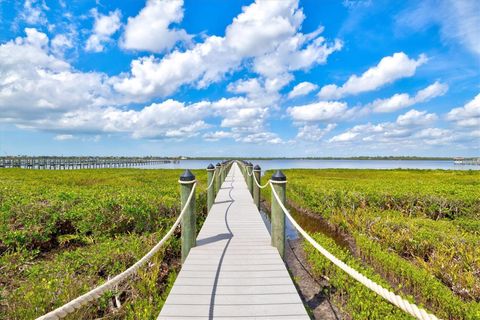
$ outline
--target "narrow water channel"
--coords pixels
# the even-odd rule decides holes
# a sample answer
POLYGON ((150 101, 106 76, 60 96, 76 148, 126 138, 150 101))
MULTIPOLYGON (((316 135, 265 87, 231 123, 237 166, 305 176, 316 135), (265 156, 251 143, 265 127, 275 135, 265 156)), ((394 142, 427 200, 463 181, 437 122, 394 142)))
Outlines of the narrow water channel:
MULTIPOLYGON (((333 239, 337 245, 348 250, 349 246, 348 241, 342 237, 339 233, 331 228, 324 219, 314 217, 302 212, 287 204, 286 206, 294 220, 309 234, 321 233, 333 239)), ((289 240, 296 240, 301 236, 287 217, 285 225, 286 238, 289 240)), ((270 212, 266 212, 260 209, 260 213, 269 233, 271 233, 271 229, 270 212)), ((263 178, 268 170, 261 170, 261 175, 263 178)))
MULTIPOLYGON (((313 217, 299 211, 292 207, 287 204, 287 208, 292 216, 295 220, 304 230, 310 234, 317 233, 321 233, 329 237, 334 240, 337 245, 343 248, 348 248, 349 246, 347 241, 337 232, 327 225, 327 224, 324 220, 313 217)), ((295 228, 291 222, 287 217, 286 219, 285 228, 286 236, 288 240, 294 240, 299 239, 300 235, 295 228)), ((266 212, 260 209, 261 216, 269 232, 271 232, 270 212, 266 212)))

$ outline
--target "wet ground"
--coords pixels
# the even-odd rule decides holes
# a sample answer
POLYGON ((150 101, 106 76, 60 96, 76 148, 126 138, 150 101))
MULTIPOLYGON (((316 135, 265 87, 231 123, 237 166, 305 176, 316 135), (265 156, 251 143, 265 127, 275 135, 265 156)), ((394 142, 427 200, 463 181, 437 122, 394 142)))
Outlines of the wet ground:
MULTIPOLYGON (((303 246, 303 239, 299 237, 298 233, 288 219, 286 221, 286 231, 287 239, 285 260, 292 277, 305 305, 308 307, 310 315, 312 319, 333 320, 347 319, 338 309, 333 303, 330 298, 330 292, 335 289, 329 285, 328 279, 323 278, 313 275, 312 271, 307 261, 303 246)), ((307 232, 312 233, 321 232, 331 237, 339 245, 343 247, 350 247, 351 243, 342 235, 337 232, 325 221, 318 217, 313 217, 309 214, 293 207, 289 204, 289 210, 293 217, 307 232)), ((270 224, 268 208, 263 206, 265 210, 261 211, 264 222, 270 231, 270 224)))
POLYGON ((312 319, 335 320, 345 319, 330 299, 329 293, 334 289, 330 287, 327 279, 319 279, 313 275, 311 270, 306 260, 305 253, 303 249, 303 240, 298 239, 296 240, 287 240, 286 253, 286 263, 304 303, 309 309, 312 319))

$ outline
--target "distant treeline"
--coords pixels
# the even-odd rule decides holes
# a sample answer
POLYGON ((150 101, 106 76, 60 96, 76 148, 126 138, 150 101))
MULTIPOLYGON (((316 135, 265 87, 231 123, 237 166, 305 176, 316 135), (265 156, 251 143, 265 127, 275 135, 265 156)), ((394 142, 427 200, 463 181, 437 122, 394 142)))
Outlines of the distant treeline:
MULTIPOLYGON (((407 156, 356 156, 354 157, 228 157, 228 159, 247 160, 454 160, 458 158, 454 157, 429 157, 407 156)), ((188 159, 205 160, 213 160, 223 158, 221 157, 188 157, 188 159)), ((477 159, 473 157, 471 158, 465 158, 462 157, 464 160, 477 159)))

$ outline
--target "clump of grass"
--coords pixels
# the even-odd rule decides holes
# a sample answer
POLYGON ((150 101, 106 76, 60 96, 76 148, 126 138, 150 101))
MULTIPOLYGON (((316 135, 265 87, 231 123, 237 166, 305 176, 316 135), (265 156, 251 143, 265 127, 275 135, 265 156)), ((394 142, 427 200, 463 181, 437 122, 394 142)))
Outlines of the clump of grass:
MULTIPOLYGON (((106 169, 102 170, 50 171, 6 169, 0 171, 0 178, 3 183, 0 191, 0 319, 27 319, 37 317, 79 296, 126 269, 146 253, 169 229, 178 215, 180 208, 178 177, 182 171, 171 170, 106 169)), ((180 246, 178 229, 169 244, 133 277, 114 290, 105 294, 96 302, 83 307, 71 315, 70 319, 120 318, 131 319, 154 319, 158 314, 178 271, 180 246)), ((195 173, 199 182, 196 200, 199 228, 206 212, 206 196, 201 192, 206 184, 206 175, 204 170, 195 173)))
MULTIPOLYGON (((288 180, 288 197, 297 206, 323 217, 335 230, 354 240, 353 252, 342 251, 323 234, 316 237, 326 244, 327 249, 335 251, 349 263, 370 274, 411 300, 422 304, 442 318, 455 319, 480 319, 480 226, 480 172, 469 171, 417 170, 357 170, 330 169, 326 170, 285 170, 288 180)), ((337 290, 335 295, 354 319, 361 319, 390 317, 390 312, 373 297, 347 280, 345 274, 309 249, 310 259, 319 272, 327 273, 332 279, 337 290), (362 311, 366 306, 378 314, 373 315, 362 311)), ((271 199, 268 188, 264 192, 265 199, 271 199)))

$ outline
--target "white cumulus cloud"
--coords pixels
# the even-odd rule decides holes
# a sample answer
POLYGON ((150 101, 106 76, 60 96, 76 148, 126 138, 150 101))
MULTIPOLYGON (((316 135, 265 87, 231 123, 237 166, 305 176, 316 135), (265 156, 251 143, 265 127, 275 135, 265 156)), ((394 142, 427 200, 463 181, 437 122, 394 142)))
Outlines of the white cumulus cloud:
POLYGON ((43 33, 31 28, 25 28, 26 37, 13 40, 0 45, 0 108, 3 119, 15 119, 19 121, 28 121, 32 119, 51 116, 77 108, 93 106, 101 106, 107 104, 116 104, 116 98, 108 83, 108 77, 103 74, 92 72, 84 73, 74 70, 70 64, 52 54, 48 37, 43 33))
POLYGON ((305 125, 299 128, 296 138, 299 139, 309 141, 318 141, 322 138, 328 133, 332 131, 336 126, 337 125, 333 123, 329 123, 325 128, 321 128, 317 125, 305 125))
POLYGON ((120 28, 121 24, 121 14, 120 10, 111 11, 108 15, 104 15, 99 13, 96 9, 92 9, 91 12, 95 20, 93 29, 92 33, 89 37, 86 42, 85 51, 102 52, 106 43, 111 41, 111 36, 120 28))
POLYGON ((206 112, 205 103, 200 103, 189 105, 173 100, 167 100, 160 103, 154 103, 139 110, 126 110, 116 107, 95 107, 76 109, 62 114, 57 117, 51 117, 32 120, 21 127, 41 129, 54 132, 59 132, 63 135, 67 135, 72 132, 91 134, 108 133, 125 133, 130 135, 134 138, 161 139, 172 138, 179 139, 183 139, 195 136, 201 131, 210 127, 202 120, 206 112))
POLYGON ((23 7, 23 9, 20 14, 20 18, 28 24, 33 25, 44 25, 48 23, 48 21, 45 12, 49 10, 49 8, 46 4, 44 0, 25 0, 23 7))
POLYGON ((306 95, 313 91, 317 89, 318 87, 317 85, 309 82, 302 82, 298 84, 288 93, 288 98, 293 98, 306 95))
POLYGON ((451 132, 440 129, 431 127, 438 118, 436 114, 413 109, 399 116, 398 116, 395 122, 384 122, 377 124, 370 123, 357 125, 333 137, 328 141, 331 143, 363 143, 366 147, 371 144, 375 146, 383 145, 387 145, 391 146, 399 144, 411 145, 415 146, 424 142, 430 144, 437 144, 441 141, 433 135, 437 131, 442 133, 442 141, 446 142, 443 136, 446 132, 451 132))
POLYGON ((143 57, 132 61, 130 74, 118 77, 115 84, 115 89, 125 94, 137 96, 141 99, 147 99, 158 96, 167 96, 175 92, 180 86, 188 84, 201 88, 205 87, 214 82, 221 80, 226 73, 232 72, 241 66, 244 61, 248 59, 253 62, 253 68, 257 73, 265 78, 265 86, 270 85, 279 89, 291 80, 290 72, 295 70, 306 69, 317 63, 324 63, 329 54, 342 47, 338 42, 331 45, 327 43, 324 38, 319 36, 319 31, 312 34, 303 34, 298 31, 304 18, 303 10, 298 7, 298 0, 283 1, 258 1, 242 8, 241 12, 226 29, 225 36, 209 36, 203 41, 184 51, 176 50, 159 59, 153 56, 143 57))
POLYGON ((232 132, 226 131, 214 131, 216 132, 212 132, 206 133, 203 135, 203 138, 207 141, 217 141, 221 139, 230 138, 234 137, 234 135, 232 132))
POLYGON ((397 120, 396 121, 397 124, 403 126, 418 126, 430 124, 438 118, 434 113, 428 113, 425 111, 420 111, 413 109, 402 115, 398 116, 397 120))
POLYGON ((350 76, 348 80, 340 87, 334 84, 330 84, 323 87, 318 94, 321 99, 338 99, 350 95, 355 95, 364 92, 375 90, 385 85, 393 82, 399 79, 413 76, 417 68, 418 67, 427 61, 427 57, 422 53, 417 60, 409 58, 404 52, 399 52, 390 56, 384 57, 376 66, 369 69, 359 76, 355 75, 350 76))
POLYGON ((418 91, 415 96, 412 97, 408 94, 404 93, 396 94, 389 98, 385 99, 378 99, 371 103, 366 106, 366 107, 374 112, 379 112, 383 113, 396 111, 400 109, 406 108, 418 103, 426 102, 436 97, 444 95, 448 90, 448 85, 436 81, 434 83, 423 89, 418 91))
POLYGON ((341 118, 347 109, 347 105, 345 102, 331 101, 322 101, 314 103, 305 105, 291 107, 286 110, 294 121, 329 121, 341 118))
POLYGON ((183 29, 170 28, 172 24, 181 22, 183 18, 183 0, 148 0, 145 7, 141 10, 137 16, 128 18, 121 44, 126 49, 149 51, 158 53, 167 51, 173 47, 179 42, 184 42, 189 43, 192 37, 183 29))
POLYGON ((358 136, 359 133, 358 132, 348 131, 343 133, 342 133, 335 136, 330 139, 329 142, 345 142, 353 140, 354 138, 358 136))
POLYGON ((477 94, 472 100, 468 102, 462 107, 452 109, 447 115, 446 119, 455 122, 458 126, 463 127, 476 127, 476 128, 480 127, 480 94, 477 94))

